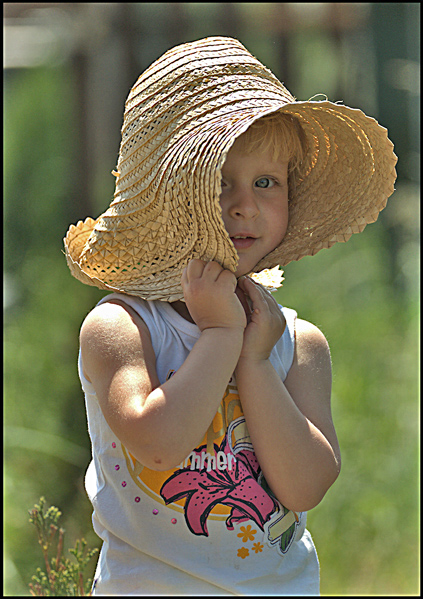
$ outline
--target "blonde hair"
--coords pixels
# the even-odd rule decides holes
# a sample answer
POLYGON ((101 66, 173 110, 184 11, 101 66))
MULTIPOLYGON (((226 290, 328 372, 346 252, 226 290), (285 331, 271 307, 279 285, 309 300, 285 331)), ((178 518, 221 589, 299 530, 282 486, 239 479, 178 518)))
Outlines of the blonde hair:
POLYGON ((252 153, 258 151, 272 151, 272 161, 283 161, 288 162, 288 175, 289 191, 292 191, 301 176, 301 168, 306 152, 306 142, 304 133, 297 119, 291 115, 278 112, 261 118, 254 122, 236 141, 240 150, 248 153, 252 153))

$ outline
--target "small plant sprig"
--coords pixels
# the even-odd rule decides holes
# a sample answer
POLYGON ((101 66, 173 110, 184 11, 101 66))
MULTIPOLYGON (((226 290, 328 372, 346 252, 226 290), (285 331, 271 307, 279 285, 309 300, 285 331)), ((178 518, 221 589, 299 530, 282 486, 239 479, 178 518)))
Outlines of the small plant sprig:
POLYGON ((63 556, 64 537, 65 529, 59 528, 58 523, 61 513, 57 507, 51 506, 44 512, 45 498, 41 497, 38 506, 36 503, 33 509, 29 511, 29 521, 36 526, 38 537, 38 541, 41 547, 45 563, 46 573, 39 567, 28 586, 32 596, 91 596, 91 579, 84 580, 84 571, 91 558, 97 553, 98 549, 88 549, 85 539, 77 540, 74 548, 68 550, 76 558, 76 563, 63 556), (55 542, 55 556, 49 558, 50 551, 54 551, 55 542))

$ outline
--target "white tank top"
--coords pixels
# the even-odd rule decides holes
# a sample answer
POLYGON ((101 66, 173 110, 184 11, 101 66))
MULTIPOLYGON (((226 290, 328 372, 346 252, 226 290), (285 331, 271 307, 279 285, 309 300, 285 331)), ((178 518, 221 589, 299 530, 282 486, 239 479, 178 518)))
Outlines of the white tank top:
MULTIPOLYGON (((246 427, 234 377, 230 381, 217 413, 203 440, 178 467, 168 471, 152 471, 138 462, 113 433, 103 416, 94 388, 84 376, 79 355, 79 374, 85 395, 88 425, 92 446, 92 459, 85 477, 86 490, 94 508, 93 517, 94 529, 103 542, 95 576, 94 595, 158 595, 162 594, 261 595, 319 595, 319 564, 310 533, 305 529, 306 513, 294 513, 284 508, 272 495, 263 477, 246 427)), ((198 327, 182 318, 167 302, 147 301, 121 294, 111 294, 100 300, 120 299, 136 311, 148 326, 156 359, 156 368, 160 384, 164 383, 181 366, 200 335, 198 327)), ((270 360, 283 381, 293 361, 296 311, 281 307, 287 323, 284 333, 273 349, 270 360)))

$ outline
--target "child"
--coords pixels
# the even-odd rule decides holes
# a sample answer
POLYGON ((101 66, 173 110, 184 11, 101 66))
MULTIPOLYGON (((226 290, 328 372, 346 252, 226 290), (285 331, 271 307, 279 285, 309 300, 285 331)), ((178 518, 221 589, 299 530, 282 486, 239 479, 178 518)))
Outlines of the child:
POLYGON ((340 473, 340 451, 330 412, 331 364, 326 338, 315 326, 297 317, 294 310, 279 306, 266 288, 253 280, 271 283, 279 266, 345 240, 375 220, 393 191, 396 158, 385 130, 358 110, 325 101, 297 102, 274 76, 235 39, 214 37, 179 46, 167 52, 139 77, 126 102, 114 201, 102 216, 71 226, 65 240, 67 261, 73 275, 85 283, 116 292, 103 298, 82 324, 79 372, 85 394, 93 457, 86 475, 86 488, 94 509, 94 530, 104 540, 95 576, 94 594, 283 595, 319 594, 319 566, 314 544, 306 527, 306 512, 318 504, 340 473))

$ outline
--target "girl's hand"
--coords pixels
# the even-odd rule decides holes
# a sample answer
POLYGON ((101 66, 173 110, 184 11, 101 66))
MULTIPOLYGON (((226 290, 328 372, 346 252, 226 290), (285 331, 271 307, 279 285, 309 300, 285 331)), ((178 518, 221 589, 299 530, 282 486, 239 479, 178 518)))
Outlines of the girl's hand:
POLYGON ((231 272, 222 268, 217 262, 208 262, 198 259, 193 259, 183 271, 181 283, 186 304, 192 318, 201 331, 210 328, 238 328, 243 330, 247 323, 246 315, 238 298, 235 293, 237 282, 235 275, 231 272))
POLYGON ((238 286, 248 299, 251 306, 251 313, 248 319, 248 323, 244 333, 244 341, 240 357, 254 360, 255 361, 267 360, 275 344, 283 334, 286 324, 285 319, 277 303, 271 294, 258 284, 248 277, 241 277, 238 282, 238 286))

